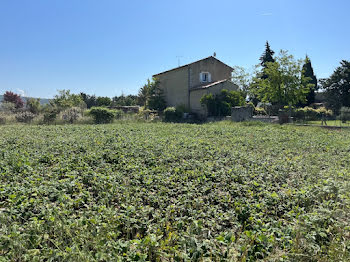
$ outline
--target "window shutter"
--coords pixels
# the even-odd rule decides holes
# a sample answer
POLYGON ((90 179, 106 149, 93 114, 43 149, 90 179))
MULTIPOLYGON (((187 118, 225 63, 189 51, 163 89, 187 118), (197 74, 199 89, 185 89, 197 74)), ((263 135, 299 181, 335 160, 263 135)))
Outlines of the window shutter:
POLYGON ((212 74, 208 73, 208 82, 211 82, 211 75, 212 74))

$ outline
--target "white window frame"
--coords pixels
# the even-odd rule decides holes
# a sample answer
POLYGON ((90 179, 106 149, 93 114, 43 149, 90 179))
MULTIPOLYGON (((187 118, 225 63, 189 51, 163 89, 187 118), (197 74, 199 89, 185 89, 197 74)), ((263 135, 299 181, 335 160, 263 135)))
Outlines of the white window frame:
POLYGON ((203 83, 211 82, 211 74, 208 72, 201 72, 200 75, 200 82, 203 83), (206 78, 204 81, 204 76, 206 76, 206 78))

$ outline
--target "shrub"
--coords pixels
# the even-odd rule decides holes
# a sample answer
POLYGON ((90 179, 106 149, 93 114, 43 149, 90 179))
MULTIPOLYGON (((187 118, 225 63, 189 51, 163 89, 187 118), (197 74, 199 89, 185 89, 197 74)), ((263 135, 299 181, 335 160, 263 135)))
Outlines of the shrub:
POLYGON ((350 121, 350 107, 341 107, 340 112, 340 118, 343 122, 350 121))
POLYGON ((18 113, 17 113, 15 117, 17 122, 29 123, 34 119, 35 115, 33 113, 26 111, 18 113))
POLYGON ((58 108, 50 106, 47 106, 44 112, 43 119, 44 123, 48 124, 52 123, 56 120, 58 113, 59 115, 60 110, 58 108))
POLYGON ((0 110, 6 113, 13 113, 17 111, 14 103, 8 102, 2 102, 1 105, 0 110))
POLYGON ((203 96, 200 100, 201 105, 206 107, 208 111, 208 115, 213 116, 223 116, 230 115, 231 113, 231 108, 235 106, 242 106, 246 103, 242 95, 239 91, 229 91, 225 89, 222 89, 220 93, 215 95, 211 94, 207 94, 203 96))
POLYGON ((0 114, 0 125, 2 125, 6 123, 6 117, 4 115, 0 114))
POLYGON ((175 122, 181 120, 182 116, 183 116, 183 112, 179 110, 178 110, 174 107, 169 107, 164 110, 164 120, 168 122, 175 122))
POLYGON ((74 107, 72 108, 66 109, 62 114, 62 118, 63 120, 68 122, 72 124, 80 117, 81 117, 81 113, 79 108, 74 107))
POLYGON ((267 113, 265 109, 261 107, 255 107, 254 110, 254 115, 267 115, 267 113))
POLYGON ((92 116, 96 124, 111 123, 113 120, 115 116, 115 112, 112 110, 106 108, 100 107, 92 107, 88 112, 88 114, 92 116))
POLYGON ((39 114, 41 106, 40 103, 40 99, 30 98, 27 100, 26 107, 31 113, 35 114, 39 114))
POLYGON ((117 119, 121 119, 123 117, 124 113, 122 110, 116 110, 115 113, 115 118, 117 119))
POLYGON ((328 118, 333 116, 333 112, 331 110, 327 110, 325 107, 321 107, 317 109, 316 109, 309 107, 305 107, 303 108, 299 108, 294 111, 293 115, 296 119, 301 120, 311 121, 315 120, 319 120, 323 117, 324 117, 328 118))

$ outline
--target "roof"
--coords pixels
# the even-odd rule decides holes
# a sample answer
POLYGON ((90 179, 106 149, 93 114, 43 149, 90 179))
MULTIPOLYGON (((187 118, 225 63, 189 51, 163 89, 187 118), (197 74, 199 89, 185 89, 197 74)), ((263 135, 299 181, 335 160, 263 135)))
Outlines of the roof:
POLYGON ((221 80, 211 83, 207 85, 194 87, 195 88, 191 88, 191 90, 207 89, 213 86, 217 85, 221 83, 223 83, 230 80, 226 79, 222 79, 224 80, 221 80))
POLYGON ((152 76, 157 76, 172 71, 183 68, 188 66, 199 62, 204 60, 212 58, 223 64, 228 67, 232 69, 233 71, 233 68, 224 63, 215 57, 214 56, 211 56, 204 58, 188 64, 174 68, 157 74, 156 74, 152 76))

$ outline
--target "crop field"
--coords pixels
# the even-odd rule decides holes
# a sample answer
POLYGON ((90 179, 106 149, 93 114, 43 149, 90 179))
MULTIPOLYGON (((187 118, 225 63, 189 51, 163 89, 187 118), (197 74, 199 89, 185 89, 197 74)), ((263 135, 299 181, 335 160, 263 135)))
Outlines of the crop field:
POLYGON ((10 125, 0 126, 0 261, 260 261, 350 261, 350 130, 329 130, 313 127, 282 126, 278 125, 222 122, 202 125, 151 123, 121 123, 106 125, 78 125, 40 126, 10 125))

